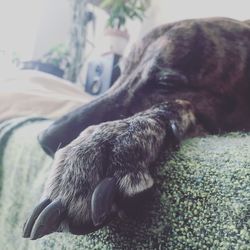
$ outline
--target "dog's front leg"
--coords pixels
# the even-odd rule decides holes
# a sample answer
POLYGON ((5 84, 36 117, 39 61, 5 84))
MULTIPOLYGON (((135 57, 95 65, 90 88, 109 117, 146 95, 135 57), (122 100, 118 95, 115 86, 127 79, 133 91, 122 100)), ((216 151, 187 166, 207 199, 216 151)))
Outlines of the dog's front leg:
POLYGON ((186 101, 177 100, 160 104, 126 119, 108 122, 89 127, 67 146, 57 151, 52 169, 43 196, 43 200, 35 209, 24 227, 24 237, 35 239, 56 231, 69 231, 75 234, 85 234, 96 230, 108 222, 114 214, 120 212, 123 208, 118 201, 128 197, 132 197, 152 187, 154 182, 150 173, 150 168, 156 160, 167 141, 173 140, 177 141, 182 138, 195 120, 191 105, 186 101))

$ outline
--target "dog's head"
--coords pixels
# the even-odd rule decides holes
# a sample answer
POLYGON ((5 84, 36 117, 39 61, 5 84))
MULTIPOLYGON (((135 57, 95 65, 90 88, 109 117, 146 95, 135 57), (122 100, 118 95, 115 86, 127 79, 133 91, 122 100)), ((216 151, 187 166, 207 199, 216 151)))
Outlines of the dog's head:
POLYGON ((137 112, 150 108, 153 105, 162 102, 166 99, 166 94, 169 94, 180 83, 185 85, 186 79, 178 72, 170 69, 166 69, 166 58, 164 58, 167 49, 166 40, 162 35, 163 31, 156 33, 152 33, 146 37, 134 47, 123 64, 124 64, 120 78, 117 81, 108 91, 91 102, 65 115, 57 120, 50 126, 39 136, 39 140, 43 148, 48 154, 53 155, 57 149, 65 146, 78 136, 84 129, 91 125, 98 124, 102 122, 124 118, 132 115, 137 112))
POLYGON ((217 88, 217 92, 221 90, 221 85, 226 78, 228 90, 236 80, 243 74, 245 65, 241 59, 243 51, 237 50, 238 46, 232 46, 228 42, 223 48, 223 42, 225 43, 224 35, 229 33, 228 25, 233 26, 232 30, 240 30, 237 34, 234 32, 230 33, 234 39, 241 41, 242 39, 239 35, 250 31, 245 24, 229 19, 218 18, 209 20, 187 20, 165 25, 157 28, 150 33, 139 42, 131 51, 126 60, 120 77, 114 85, 107 92, 90 103, 75 110, 65 115, 53 123, 39 138, 42 145, 45 151, 53 155, 59 147, 63 147, 69 143, 81 133, 86 127, 103 122, 124 118, 151 107, 156 104, 175 99, 193 100, 194 95, 204 87, 205 92, 207 88, 217 88), (232 55, 235 61, 242 62, 237 64, 230 64, 232 60, 232 55), (234 50, 231 54, 226 51, 232 51, 232 47, 234 50), (230 68, 230 74, 228 74, 228 68, 230 68), (198 84, 202 81, 202 87, 198 84))

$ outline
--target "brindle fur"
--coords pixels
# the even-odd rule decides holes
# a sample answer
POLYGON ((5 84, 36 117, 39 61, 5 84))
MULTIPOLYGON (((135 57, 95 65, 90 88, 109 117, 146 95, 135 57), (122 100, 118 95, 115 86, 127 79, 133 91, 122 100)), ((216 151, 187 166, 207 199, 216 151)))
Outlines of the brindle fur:
POLYGON ((210 18, 206 19, 187 20, 172 23, 156 28, 140 41, 132 50, 125 62, 121 77, 109 91, 86 106, 81 107, 59 119, 46 130, 40 137, 41 144, 48 153, 53 154, 57 148, 62 147, 56 152, 54 162, 43 197, 53 200, 60 200, 67 209, 67 217, 61 225, 61 229, 66 230, 68 224, 72 227, 83 227, 91 218, 90 200, 94 189, 101 180, 109 175, 115 177, 121 193, 125 196, 132 196, 153 186, 153 180, 150 174, 150 169, 154 164, 167 141, 205 134, 250 129, 250 30, 249 21, 242 22, 226 18, 210 18))

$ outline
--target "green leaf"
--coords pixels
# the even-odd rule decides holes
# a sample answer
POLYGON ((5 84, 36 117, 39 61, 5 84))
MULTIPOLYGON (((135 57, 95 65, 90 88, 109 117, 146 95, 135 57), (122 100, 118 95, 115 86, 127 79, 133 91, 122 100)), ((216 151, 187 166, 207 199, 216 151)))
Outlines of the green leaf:
POLYGON ((107 25, 112 27, 115 28, 120 28, 126 24, 127 19, 138 19, 143 22, 144 16, 145 18, 144 14, 149 5, 150 0, 103 0, 102 4, 101 2, 101 7, 109 8, 111 13, 107 23, 107 25))

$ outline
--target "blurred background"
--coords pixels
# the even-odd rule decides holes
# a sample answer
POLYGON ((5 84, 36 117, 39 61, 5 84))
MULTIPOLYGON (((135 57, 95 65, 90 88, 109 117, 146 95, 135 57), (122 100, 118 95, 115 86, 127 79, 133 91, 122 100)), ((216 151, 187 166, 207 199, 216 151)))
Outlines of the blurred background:
POLYGON ((133 43, 154 27, 161 24, 182 19, 190 18, 216 16, 224 16, 242 20, 249 19, 249 0, 243 0, 191 0, 187 1, 173 0, 74 0, 0 0, 0 78, 13 73, 15 69, 33 69, 45 72, 67 80, 78 85, 91 94, 97 95, 108 89, 119 75, 119 61, 127 52, 133 43))

